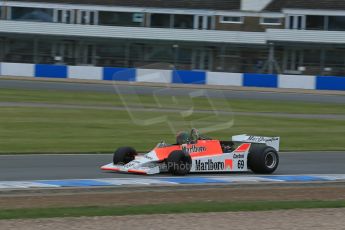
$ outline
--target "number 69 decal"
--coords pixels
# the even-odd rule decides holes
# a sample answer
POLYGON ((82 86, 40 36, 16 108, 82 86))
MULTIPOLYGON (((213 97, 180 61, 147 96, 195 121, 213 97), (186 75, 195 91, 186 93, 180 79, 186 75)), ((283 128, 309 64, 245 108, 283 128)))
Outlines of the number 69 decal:
POLYGON ((238 160, 238 169, 243 169, 244 167, 244 162, 245 164, 244 160, 238 160))

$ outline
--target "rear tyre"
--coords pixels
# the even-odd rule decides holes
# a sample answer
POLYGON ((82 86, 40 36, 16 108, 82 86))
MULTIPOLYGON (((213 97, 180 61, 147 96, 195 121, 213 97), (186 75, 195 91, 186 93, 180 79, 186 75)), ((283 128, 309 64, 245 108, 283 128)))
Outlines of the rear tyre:
POLYGON ((192 160, 190 155, 189 154, 179 150, 178 150, 171 152, 166 161, 167 167, 169 172, 174 175, 182 176, 187 174, 190 172, 192 164, 192 160))
POLYGON ((116 165, 124 165, 135 159, 135 157, 137 154, 136 150, 134 148, 130 147, 121 147, 116 150, 113 156, 113 164, 116 165))
POLYGON ((254 173, 263 174, 270 174, 274 172, 277 168, 279 163, 279 156, 277 152, 274 148, 264 145, 255 145, 251 147, 248 157, 248 166, 254 173))

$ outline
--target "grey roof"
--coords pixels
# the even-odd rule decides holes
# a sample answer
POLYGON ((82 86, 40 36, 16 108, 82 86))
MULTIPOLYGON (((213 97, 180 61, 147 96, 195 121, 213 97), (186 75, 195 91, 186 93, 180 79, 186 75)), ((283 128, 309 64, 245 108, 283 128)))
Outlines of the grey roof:
POLYGON ((149 8, 170 8, 193 9, 202 9, 209 10, 207 9, 220 10, 240 10, 241 0, 16 0, 22 2, 34 2, 55 3, 78 4, 106 5, 117 6, 140 7, 149 8))
POLYGON ((268 11, 279 12, 283 9, 285 8, 294 9, 314 9, 335 10, 345 10, 345 0, 274 0, 269 4, 268 4, 264 10, 264 11, 268 11))

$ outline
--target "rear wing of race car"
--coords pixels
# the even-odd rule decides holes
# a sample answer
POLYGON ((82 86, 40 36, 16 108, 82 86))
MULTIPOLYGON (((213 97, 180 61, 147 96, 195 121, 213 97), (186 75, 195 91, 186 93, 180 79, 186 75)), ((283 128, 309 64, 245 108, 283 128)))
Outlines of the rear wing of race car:
POLYGON ((248 142, 253 143, 264 143, 268 146, 272 147, 277 151, 279 151, 280 137, 266 137, 256 136, 252 136, 245 134, 240 135, 232 136, 232 141, 248 142))

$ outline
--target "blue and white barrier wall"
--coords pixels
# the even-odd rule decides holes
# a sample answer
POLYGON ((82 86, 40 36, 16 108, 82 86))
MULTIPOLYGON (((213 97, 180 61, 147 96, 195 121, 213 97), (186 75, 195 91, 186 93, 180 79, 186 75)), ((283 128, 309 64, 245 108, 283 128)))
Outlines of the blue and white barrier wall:
POLYGON ((107 80, 122 81, 141 82, 158 83, 191 84, 211 85, 232 86, 257 87, 295 89, 330 90, 345 90, 345 77, 333 76, 318 76, 296 75, 257 74, 253 73, 229 73, 217 72, 197 71, 175 70, 158 70, 134 68, 101 67, 83 66, 70 66, 58 65, 36 64, 10 63, 0 63, 0 76, 7 76, 38 77, 55 78, 66 78, 92 80, 107 80))

